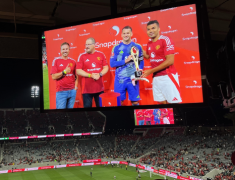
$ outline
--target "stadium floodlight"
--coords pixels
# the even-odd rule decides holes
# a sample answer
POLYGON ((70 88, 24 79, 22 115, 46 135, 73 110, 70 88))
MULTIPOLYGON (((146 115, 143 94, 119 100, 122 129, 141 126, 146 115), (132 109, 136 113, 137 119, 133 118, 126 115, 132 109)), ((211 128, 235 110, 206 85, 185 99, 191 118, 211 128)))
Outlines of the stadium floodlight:
POLYGON ((32 98, 36 98, 39 97, 39 86, 32 86, 31 89, 31 96, 32 98))

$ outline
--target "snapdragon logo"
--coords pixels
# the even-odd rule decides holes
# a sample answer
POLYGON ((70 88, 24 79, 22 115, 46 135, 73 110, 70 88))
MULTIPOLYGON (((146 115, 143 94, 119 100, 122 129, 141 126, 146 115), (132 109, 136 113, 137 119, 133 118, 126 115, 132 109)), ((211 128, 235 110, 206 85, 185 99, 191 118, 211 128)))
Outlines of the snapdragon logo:
POLYGON ((168 31, 162 31, 161 34, 163 34, 174 33, 178 31, 176 28, 175 30, 171 28, 173 27, 170 25, 168 27, 168 31))
POLYGON ((177 8, 178 7, 173 7, 175 8, 170 8, 162 10, 159 11, 161 12, 168 11, 169 10, 173 10, 177 8))
POLYGON ((201 62, 199 61, 194 60, 197 58, 194 56, 192 56, 189 58, 193 61, 184 62, 184 64, 197 64, 201 62))
MULTIPOLYGON (((101 43, 97 42, 96 41, 95 48, 101 48, 105 47, 109 48, 114 46, 122 42, 122 40, 117 40, 115 38, 115 40, 111 42, 107 42, 101 43)), ((136 40, 138 39, 134 38, 131 40, 136 43, 138 41, 136 40)))
POLYGON ((73 31, 77 29, 72 27, 72 26, 68 29, 65 30, 68 31, 73 31))
POLYGON ((188 62, 184 62, 184 64, 197 64, 201 62, 199 61, 190 61, 188 62))
POLYGON ((163 61, 163 59, 150 59, 150 62, 159 62, 163 61))
POLYGON ((146 20, 149 20, 145 22, 141 22, 141 24, 147 24, 151 19, 151 17, 150 16, 146 17, 149 19, 146 20))
POLYGON ((105 24, 105 22, 101 22, 93 24, 93 26, 99 26, 105 24))
POLYGON ((185 38, 183 37, 182 39, 183 41, 188 40, 198 39, 198 36, 192 36, 196 33, 193 32, 190 32, 191 37, 187 37, 185 38))
POLYGON ((92 67, 96 67, 96 63, 94 61, 92 64, 92 67))
POLYGON ((124 17, 124 20, 127 20, 136 18, 137 16, 136 15, 134 16, 124 17))
POLYGON ((59 34, 57 34, 57 38, 52 39, 55 40, 62 40, 64 38, 59 36, 61 35, 59 34))
POLYGON ((81 36, 85 36, 90 34, 91 33, 86 33, 86 29, 83 30, 84 33, 78 35, 81 36))
POLYGON ((74 49, 78 47, 77 46, 73 46, 73 43, 70 43, 70 49, 74 49))
POLYGON ((117 26, 112 26, 109 31, 110 35, 112 35, 117 36, 119 33, 120 32, 120 28, 117 26))
POLYGON ((199 83, 195 80, 193 80, 193 84, 195 85, 189 86, 184 86, 187 88, 198 88, 199 89, 203 87, 200 85, 196 85, 199 83))
POLYGON ((151 58, 154 58, 156 56, 154 52, 151 52, 151 58))
POLYGON ((194 9, 191 5, 189 8, 189 11, 191 12, 185 13, 180 14, 183 16, 193 15, 196 14, 196 10, 195 12, 194 9))

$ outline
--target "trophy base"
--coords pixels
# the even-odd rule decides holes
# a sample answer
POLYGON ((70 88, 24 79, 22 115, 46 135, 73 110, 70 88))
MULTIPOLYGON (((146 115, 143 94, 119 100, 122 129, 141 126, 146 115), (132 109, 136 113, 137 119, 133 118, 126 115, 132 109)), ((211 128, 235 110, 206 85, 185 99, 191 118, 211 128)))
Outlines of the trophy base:
POLYGON ((142 76, 142 71, 136 71, 135 73, 135 77, 138 78, 142 76))

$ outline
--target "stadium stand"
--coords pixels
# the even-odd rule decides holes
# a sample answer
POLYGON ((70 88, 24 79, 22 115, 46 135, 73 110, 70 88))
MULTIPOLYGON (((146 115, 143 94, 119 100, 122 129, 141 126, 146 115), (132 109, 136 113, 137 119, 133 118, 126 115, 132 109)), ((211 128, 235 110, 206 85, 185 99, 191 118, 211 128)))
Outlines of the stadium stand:
POLYGON ((54 113, 40 113, 39 110, 24 109, 22 110, 14 110, 16 111, 10 110, 0 111, 0 124, 1 128, 0 133, 0 137, 5 137, 28 136, 38 135, 63 134, 78 133, 97 132, 102 132, 103 127, 105 123, 105 117, 98 113, 93 111, 89 116, 89 120, 87 117, 86 112, 82 112, 54 113))
MULTIPOLYGON (((201 179, 214 170, 219 170, 211 176, 216 180, 233 180, 235 169, 231 162, 231 155, 235 148, 235 136, 234 132, 216 132, 208 130, 207 134, 199 134, 198 132, 190 133, 187 127, 160 127, 158 128, 146 128, 134 129, 132 134, 129 130, 115 130, 109 135, 86 136, 74 137, 49 138, 41 139, 15 140, 5 141, 0 148, 0 158, 1 170, 8 168, 12 166, 28 165, 36 163, 49 163, 56 162, 73 163, 80 162, 86 159, 98 159, 100 158, 107 159, 132 160, 132 162, 154 166, 156 169, 160 168, 175 172, 184 177, 190 175, 201 179)), ((17 136, 22 135, 45 134, 84 132, 90 132, 96 130, 100 130, 103 128, 102 124, 105 120, 102 115, 94 112, 90 113, 82 112, 40 114, 38 110, 20 110, 18 111, 0 111, 0 117, 2 118, 1 125, 2 129, 1 136, 17 136)))

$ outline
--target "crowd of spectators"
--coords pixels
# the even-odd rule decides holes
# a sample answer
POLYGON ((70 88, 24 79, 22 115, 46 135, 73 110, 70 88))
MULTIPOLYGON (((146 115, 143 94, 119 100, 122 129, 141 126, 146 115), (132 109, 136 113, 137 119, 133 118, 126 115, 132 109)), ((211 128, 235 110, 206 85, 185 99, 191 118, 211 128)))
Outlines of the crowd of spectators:
POLYGON ((0 111, 0 137, 6 137, 29 136, 37 135, 64 134, 78 133, 97 132, 102 132, 102 129, 105 123, 105 117, 101 116, 98 112, 94 112, 90 113, 83 112, 51 113, 40 113, 39 110, 30 110, 32 109, 27 110, 23 109, 24 110, 0 111))

